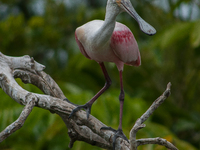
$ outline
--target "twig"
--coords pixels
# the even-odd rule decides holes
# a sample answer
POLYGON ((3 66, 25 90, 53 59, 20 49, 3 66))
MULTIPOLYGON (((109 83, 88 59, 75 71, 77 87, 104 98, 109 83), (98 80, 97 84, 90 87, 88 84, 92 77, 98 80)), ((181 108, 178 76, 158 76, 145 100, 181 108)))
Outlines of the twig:
MULTIPOLYGON (((166 99, 169 97, 170 93, 171 82, 170 84, 170 81, 167 85, 167 87, 163 94, 153 102, 153 103, 149 108, 136 122, 130 132, 130 140, 131 150, 137 150, 138 145, 139 146, 136 140, 136 135, 139 129, 141 129, 145 127, 145 124, 142 123, 145 122, 152 114, 165 100, 166 99)), ((158 142, 157 144, 159 144, 158 142)))
POLYGON ((138 139, 137 142, 138 147, 139 145, 154 144, 158 144, 164 146, 169 149, 174 150, 178 150, 173 144, 169 142, 165 139, 163 139, 159 137, 155 138, 152 138, 138 139))
POLYGON ((27 96, 28 101, 29 101, 24 108, 19 117, 17 120, 5 128, 0 134, 0 143, 8 137, 17 130, 21 128, 29 115, 31 112, 33 108, 36 104, 37 99, 33 96, 30 93, 30 96, 27 96))

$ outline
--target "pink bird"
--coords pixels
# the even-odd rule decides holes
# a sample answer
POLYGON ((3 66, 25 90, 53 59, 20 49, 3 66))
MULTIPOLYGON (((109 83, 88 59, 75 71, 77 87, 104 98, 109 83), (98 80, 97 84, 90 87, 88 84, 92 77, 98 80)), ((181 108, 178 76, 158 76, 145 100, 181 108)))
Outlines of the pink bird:
POLYGON ((113 143, 113 147, 115 150, 115 142, 118 137, 120 137, 128 141, 122 130, 122 118, 123 112, 124 94, 122 74, 124 64, 135 66, 140 66, 141 62, 139 49, 136 41, 130 29, 126 26, 116 21, 117 15, 124 11, 125 11, 135 19, 139 24, 141 30, 148 35, 152 35, 156 33, 156 30, 150 25, 143 20, 137 13, 134 9, 130 1, 131 0, 108 0, 107 2, 105 20, 95 20, 87 23, 77 28, 75 32, 75 38, 81 52, 85 57, 89 59, 94 60, 99 63, 104 75, 106 81, 104 87, 89 101, 84 105, 77 106, 72 112, 69 117, 70 118, 73 114, 81 109, 85 109, 87 113, 87 117, 88 119, 91 112, 91 106, 102 93, 109 88, 111 84, 111 80, 107 72, 103 62, 111 62, 115 63, 117 67, 119 72, 120 82, 121 91, 119 97, 120 105, 120 109, 119 126, 117 131, 109 127, 102 127, 101 130, 111 130, 115 132, 113 143))

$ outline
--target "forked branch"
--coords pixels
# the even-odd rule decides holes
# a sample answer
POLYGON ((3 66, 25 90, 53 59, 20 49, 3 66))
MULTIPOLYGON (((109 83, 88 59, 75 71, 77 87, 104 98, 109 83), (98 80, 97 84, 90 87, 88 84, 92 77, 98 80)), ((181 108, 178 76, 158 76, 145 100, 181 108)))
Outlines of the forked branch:
POLYGON ((177 148, 172 144, 166 140, 161 138, 149 138, 136 140, 136 135, 139 130, 145 127, 145 124, 143 124, 153 113, 170 95, 171 94, 170 91, 171 83, 169 82, 166 89, 162 95, 156 99, 146 112, 138 119, 137 120, 130 132, 130 140, 131 150, 137 150, 137 147, 141 145, 150 144, 157 144, 165 146, 165 147, 173 150, 177 150, 177 148))
MULTIPOLYGON (((71 139, 69 147, 72 147, 75 141, 83 141, 96 146, 106 149, 112 149, 112 138, 115 134, 111 131, 105 131, 103 132, 99 129, 105 125, 100 121, 91 115, 88 120, 84 111, 80 111, 76 113, 72 119, 68 119, 68 117, 75 106, 63 100, 65 97, 62 91, 56 83, 50 76, 43 72, 44 66, 38 63, 28 56, 18 57, 14 57, 6 56, 0 53, 0 86, 4 92, 17 102, 25 106, 21 114, 17 120, 0 133, 0 143, 4 140, 14 132, 22 127, 26 119, 34 107, 35 106, 48 110, 57 114, 62 118, 66 125, 68 129, 68 133, 71 139), (28 83, 33 84, 43 91, 45 95, 34 93, 27 91, 17 84, 14 78, 20 78, 24 83, 28 83)), ((136 140, 136 134, 138 130, 144 127, 143 123, 161 104, 170 94, 170 83, 169 83, 166 90, 163 95, 161 95, 143 115, 137 120, 130 133, 130 144, 120 138, 117 139, 116 146, 116 150, 127 150, 134 149, 136 150, 139 145, 150 144, 158 144, 166 146, 167 148, 175 150, 174 146, 170 143, 163 139, 158 138, 152 139, 142 139, 136 140)))

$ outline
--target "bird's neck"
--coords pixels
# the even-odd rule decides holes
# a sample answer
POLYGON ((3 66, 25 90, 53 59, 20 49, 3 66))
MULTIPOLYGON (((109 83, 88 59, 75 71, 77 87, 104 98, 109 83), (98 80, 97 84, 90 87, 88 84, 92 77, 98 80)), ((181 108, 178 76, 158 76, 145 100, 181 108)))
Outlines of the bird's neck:
POLYGON ((117 5, 107 3, 105 19, 103 24, 96 33, 94 38, 96 41, 94 42, 98 45, 96 46, 101 46, 107 43, 108 42, 109 42, 115 27, 116 19, 117 15, 119 14, 121 10, 119 9, 117 5))

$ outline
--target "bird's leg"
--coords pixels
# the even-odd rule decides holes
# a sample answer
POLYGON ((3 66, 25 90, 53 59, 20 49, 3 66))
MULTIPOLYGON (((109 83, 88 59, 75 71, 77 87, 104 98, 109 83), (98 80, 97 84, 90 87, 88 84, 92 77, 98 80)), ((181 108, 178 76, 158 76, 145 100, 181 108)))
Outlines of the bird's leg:
POLYGON ((121 129, 122 131, 122 124, 123 110, 124 99, 125 95, 123 87, 123 82, 122 71, 119 72, 120 78, 120 87, 121 89, 119 97, 120 105, 120 114, 119 121, 119 125, 118 129, 121 129))
POLYGON ((91 113, 91 108, 92 104, 96 101, 97 98, 109 88, 111 84, 111 80, 108 74, 103 62, 99 63, 99 64, 102 70, 106 81, 104 86, 92 99, 85 104, 84 105, 80 105, 74 109, 72 111, 70 115, 69 114, 69 118, 71 118, 75 112, 80 111, 78 110, 82 109, 86 110, 87 114, 87 118, 89 118, 89 114, 91 113))
POLYGON ((124 93, 123 84, 122 71, 119 72, 120 78, 120 85, 121 89, 119 97, 120 105, 120 110, 119 123, 118 130, 116 130, 110 127, 102 127, 101 130, 110 130, 114 132, 115 132, 113 139, 113 150, 115 150, 115 146, 116 140, 119 136, 120 137, 128 142, 129 142, 127 138, 124 134, 122 130, 122 122, 123 110, 123 106, 125 94, 124 93))

